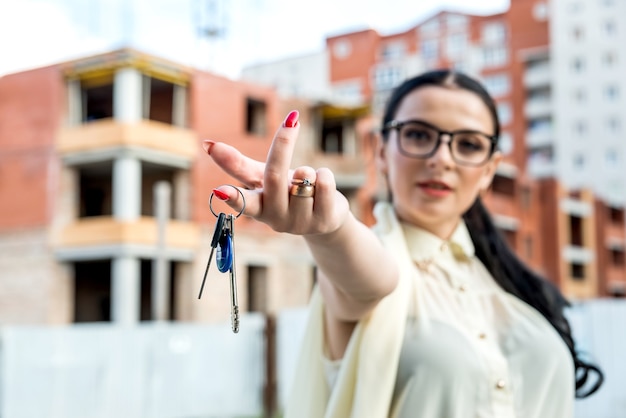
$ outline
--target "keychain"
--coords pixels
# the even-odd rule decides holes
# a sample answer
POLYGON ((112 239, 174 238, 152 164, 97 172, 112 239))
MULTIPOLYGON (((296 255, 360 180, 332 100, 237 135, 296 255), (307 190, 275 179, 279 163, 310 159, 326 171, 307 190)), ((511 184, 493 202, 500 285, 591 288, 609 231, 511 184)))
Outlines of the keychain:
POLYGON ((243 207, 237 215, 221 213, 217 214, 212 207, 212 201, 214 194, 212 193, 209 200, 209 208, 213 214, 217 219, 211 242, 211 250, 203 278, 198 298, 201 299, 205 283, 215 249, 217 249, 216 262, 218 270, 223 273, 229 272, 231 305, 231 322, 233 333, 239 332, 239 311, 238 307, 235 265, 234 242, 234 220, 241 216, 245 209, 245 197, 239 188, 229 185, 237 190, 242 197, 243 207))

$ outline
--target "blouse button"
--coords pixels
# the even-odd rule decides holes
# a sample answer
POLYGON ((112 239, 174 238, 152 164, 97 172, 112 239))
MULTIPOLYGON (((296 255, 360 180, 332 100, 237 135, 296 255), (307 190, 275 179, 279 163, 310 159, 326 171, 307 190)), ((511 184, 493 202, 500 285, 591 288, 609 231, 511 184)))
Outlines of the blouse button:
POLYGON ((477 336, 481 339, 486 339, 487 337, 486 333, 482 332, 477 336))
POLYGON ((495 386, 497 390, 498 389, 504 389, 506 386, 506 382, 502 379, 501 379, 497 381, 495 386))
POLYGON ((443 252, 447 251, 449 248, 449 244, 445 242, 441 244, 440 249, 443 252))
POLYGON ((458 290, 461 292, 465 292, 466 290, 466 286, 462 284, 462 286, 461 284, 458 288, 458 290))

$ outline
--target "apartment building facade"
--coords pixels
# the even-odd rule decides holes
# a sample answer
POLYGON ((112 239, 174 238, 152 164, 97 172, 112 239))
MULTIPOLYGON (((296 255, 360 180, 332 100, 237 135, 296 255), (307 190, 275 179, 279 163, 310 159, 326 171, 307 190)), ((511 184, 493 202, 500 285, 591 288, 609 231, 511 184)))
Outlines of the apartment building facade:
MULTIPOLYGON (((276 128, 290 109, 300 109, 302 128, 293 164, 310 163, 332 167, 343 190, 350 196, 365 177, 363 165, 355 149, 351 158, 325 154, 317 147, 319 134, 325 127, 328 114, 342 117, 346 140, 354 144, 360 125, 360 111, 323 104, 280 99, 274 90, 254 84, 226 79, 129 48, 0 77, 0 261, 0 324, 56 324, 110 321, 127 325, 146 320, 211 321, 226 320, 230 315, 229 276, 211 268, 202 300, 197 299, 210 250, 215 218, 208 207, 212 189, 222 184, 240 184, 222 172, 202 150, 202 139, 212 139, 232 144, 254 159, 264 160, 276 128)), ((278 233, 244 216, 235 221, 236 266, 240 312, 257 311, 271 314, 280 309, 306 305, 313 285, 315 266, 302 239, 278 233)), ((214 199, 215 211, 230 211, 214 199)))
MULTIPOLYGON (((453 68, 479 78, 496 100, 502 127, 500 147, 505 157, 494 180, 491 191, 485 200, 502 232, 522 259, 557 283, 574 299, 623 293, 626 284, 626 266, 610 249, 623 252, 624 242, 615 226, 623 215, 623 202, 614 185, 618 183, 620 159, 626 150, 625 131, 621 127, 626 116, 619 92, 624 90, 614 71, 625 70, 621 39, 624 31, 618 31, 617 12, 625 5, 617 1, 601 1, 589 7, 588 2, 573 0, 512 0, 507 12, 484 16, 442 11, 403 31, 383 36, 372 28, 326 37, 326 51, 329 68, 318 77, 327 77, 328 88, 319 94, 322 99, 354 105, 368 105, 372 118, 371 131, 376 131, 383 106, 392 89, 407 77, 428 69, 453 68), (586 207, 580 215, 588 227, 573 244, 569 238, 575 225, 563 221, 556 237, 548 234, 557 223, 544 228, 545 219, 569 219, 572 203, 575 208, 586 207), (563 65, 586 55, 584 47, 594 49, 593 57, 606 65, 606 73, 592 72, 581 78, 563 65), (588 102, 585 107, 572 108, 571 95, 582 87, 598 86, 593 97, 606 96, 606 103, 588 102), (588 27, 594 25, 592 40, 582 46, 573 44, 572 36, 563 39, 564 26, 575 32, 583 19, 588 27), (583 129, 585 136, 576 142, 566 126, 578 126, 575 115, 582 115, 595 122, 596 130, 583 129), (565 170, 563 161, 570 161, 575 152, 598 163, 584 172, 570 164, 565 170), (600 249, 596 233, 611 235, 610 245, 603 241, 600 249), (617 263, 605 264, 607 251, 617 263), (593 7, 595 12, 588 15, 578 9, 593 7), (613 214, 613 218, 604 216, 606 211, 613 214), (612 38, 605 43, 600 36, 612 38)), ((380 188, 366 187, 361 194, 361 204, 368 209, 380 196, 380 188)), ((263 82, 258 66, 243 71, 243 78, 263 82)), ((280 80, 280 68, 265 63, 263 72, 274 72, 275 80, 280 80)), ((281 90, 297 96, 296 89, 281 90)), ((299 81, 306 85, 307 77, 299 81)))

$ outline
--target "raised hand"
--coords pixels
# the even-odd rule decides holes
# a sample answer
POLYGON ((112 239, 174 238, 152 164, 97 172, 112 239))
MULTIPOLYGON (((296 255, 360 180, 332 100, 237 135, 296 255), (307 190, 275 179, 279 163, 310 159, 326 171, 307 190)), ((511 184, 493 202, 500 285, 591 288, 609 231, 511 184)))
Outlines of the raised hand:
MULTIPOLYGON (((327 168, 314 169, 305 165, 291 170, 290 166, 299 129, 298 111, 291 111, 277 131, 265 162, 256 161, 244 155, 232 146, 220 142, 205 141, 204 148, 220 168, 249 188, 241 191, 246 204, 244 214, 264 223, 277 231, 300 235, 313 235, 330 233, 338 230, 348 216, 349 210, 347 199, 337 191, 333 173, 327 168)), ((238 211, 243 207, 242 196, 230 186, 221 186, 214 190, 215 196, 224 201, 232 208, 238 211)))

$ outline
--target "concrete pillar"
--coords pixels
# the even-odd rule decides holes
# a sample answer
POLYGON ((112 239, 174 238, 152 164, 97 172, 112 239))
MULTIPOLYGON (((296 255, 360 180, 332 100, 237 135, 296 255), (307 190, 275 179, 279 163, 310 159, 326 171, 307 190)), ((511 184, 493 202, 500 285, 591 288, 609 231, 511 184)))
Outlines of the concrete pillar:
POLYGON ((190 175, 188 170, 178 170, 174 173, 173 180, 173 189, 174 197, 173 218, 178 220, 189 221, 191 218, 191 184, 190 175))
POLYGON ((122 123, 138 123, 142 118, 142 75, 136 68, 121 68, 116 71, 114 80, 113 103, 113 111, 115 120, 122 123))
POLYGON ((184 128, 187 124, 187 88, 181 85, 175 84, 174 87, 173 97, 172 116, 172 124, 175 126, 184 128))
POLYGON ((113 186, 112 193, 113 217, 118 220, 123 221, 133 221, 139 218, 141 214, 141 162, 136 158, 130 156, 122 155, 114 159, 113 166, 112 180, 113 186))
POLYGON ((80 80, 76 79, 67 81, 67 126, 78 126, 82 121, 84 109, 86 105, 82 103, 81 85, 80 80))
POLYGON ((138 323, 140 319, 140 274, 141 266, 139 258, 127 256, 112 259, 111 274, 111 285, 112 289, 111 308, 111 318, 112 322, 122 325, 130 325, 138 323))
POLYGON ((343 154, 346 156, 353 157, 357 155, 357 147, 356 134, 355 127, 353 122, 349 123, 346 121, 344 121, 343 126, 343 136, 344 140, 343 147, 344 145, 343 154))
POLYGON ((170 286, 169 261, 166 256, 167 244, 166 245, 167 233, 167 226, 170 216, 170 205, 171 187, 169 183, 165 181, 158 181, 154 187, 154 211, 157 221, 157 227, 158 231, 156 256, 153 262, 152 279, 152 319, 158 321, 164 321, 169 319, 171 307, 169 303, 171 290, 170 286))

